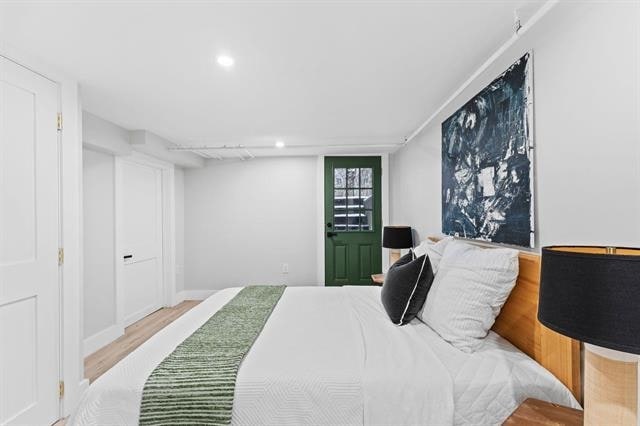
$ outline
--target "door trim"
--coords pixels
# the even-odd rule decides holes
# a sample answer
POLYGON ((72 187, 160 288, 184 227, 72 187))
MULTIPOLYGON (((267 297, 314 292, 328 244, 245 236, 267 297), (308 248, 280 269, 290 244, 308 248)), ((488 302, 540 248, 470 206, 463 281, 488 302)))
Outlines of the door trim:
POLYGON ((122 198, 123 192, 122 167, 124 162, 130 162, 158 169, 161 173, 161 191, 162 231, 162 238, 161 307, 176 306, 175 253, 175 192, 174 165, 135 151, 130 155, 125 157, 116 156, 114 166, 114 185, 115 253, 116 326, 124 333, 125 324, 124 305, 124 263, 122 262, 123 214, 122 198))
MULTIPOLYGON (((318 217, 318 231, 316 235, 317 265, 317 272, 316 277, 317 285, 321 286, 325 286, 325 224, 324 220, 325 216, 324 201, 324 164, 326 156, 338 156, 336 155, 321 155, 317 157, 316 172, 317 205, 318 217)), ((343 156, 379 156, 381 159, 381 168, 382 172, 381 179, 382 226, 389 224, 389 190, 390 186, 389 159, 389 153, 364 153, 360 154, 341 155, 343 156)), ((382 268, 383 272, 387 272, 389 265, 389 259, 384 250, 386 249, 382 248, 382 268)))

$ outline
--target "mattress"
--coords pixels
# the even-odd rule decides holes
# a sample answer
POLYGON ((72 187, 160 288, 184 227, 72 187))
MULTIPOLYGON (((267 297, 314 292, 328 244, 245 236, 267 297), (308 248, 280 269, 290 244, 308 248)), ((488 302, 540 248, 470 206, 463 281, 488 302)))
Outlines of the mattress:
MULTIPOLYGON (((546 370, 497 335, 490 333, 480 351, 466 355, 445 342, 426 325, 416 320, 400 328, 389 321, 380 302, 380 287, 288 287, 263 330, 244 360, 238 374, 234 400, 232 425, 276 424, 280 425, 323 424, 357 425, 364 424, 499 424, 528 396, 578 408, 570 392, 546 370)), ((137 424, 143 386, 150 373, 171 351, 235 295, 241 289, 233 288, 216 293, 151 338, 92 384, 69 421, 70 425, 137 424)))

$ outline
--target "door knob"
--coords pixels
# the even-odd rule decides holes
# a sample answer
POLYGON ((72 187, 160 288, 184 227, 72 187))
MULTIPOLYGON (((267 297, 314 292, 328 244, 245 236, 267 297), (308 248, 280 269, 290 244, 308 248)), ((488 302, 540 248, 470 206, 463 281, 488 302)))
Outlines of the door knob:
POLYGON ((327 237, 334 237, 338 235, 338 233, 334 232, 327 232, 327 237))
POLYGON ((123 258, 125 260, 130 259, 134 256, 132 255, 124 255, 123 258))

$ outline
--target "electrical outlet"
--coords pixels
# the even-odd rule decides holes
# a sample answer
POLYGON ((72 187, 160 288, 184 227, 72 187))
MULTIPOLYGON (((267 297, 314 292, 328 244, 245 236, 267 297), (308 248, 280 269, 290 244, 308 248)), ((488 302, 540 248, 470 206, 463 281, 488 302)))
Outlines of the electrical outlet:
POLYGON ((284 274, 288 274, 289 272, 289 267, 288 263, 283 263, 282 266, 282 273, 284 274))

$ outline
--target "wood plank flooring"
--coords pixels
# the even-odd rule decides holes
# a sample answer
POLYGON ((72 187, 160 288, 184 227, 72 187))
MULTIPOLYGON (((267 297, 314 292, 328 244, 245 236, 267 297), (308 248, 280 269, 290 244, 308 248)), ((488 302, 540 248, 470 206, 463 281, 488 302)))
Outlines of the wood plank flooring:
POLYGON ((187 300, 171 308, 163 308, 151 314, 126 328, 125 334, 106 346, 85 358, 84 362, 85 370, 85 377, 89 379, 90 383, 94 381, 117 363, 159 331, 181 316, 195 306, 201 302, 199 301, 187 300))

